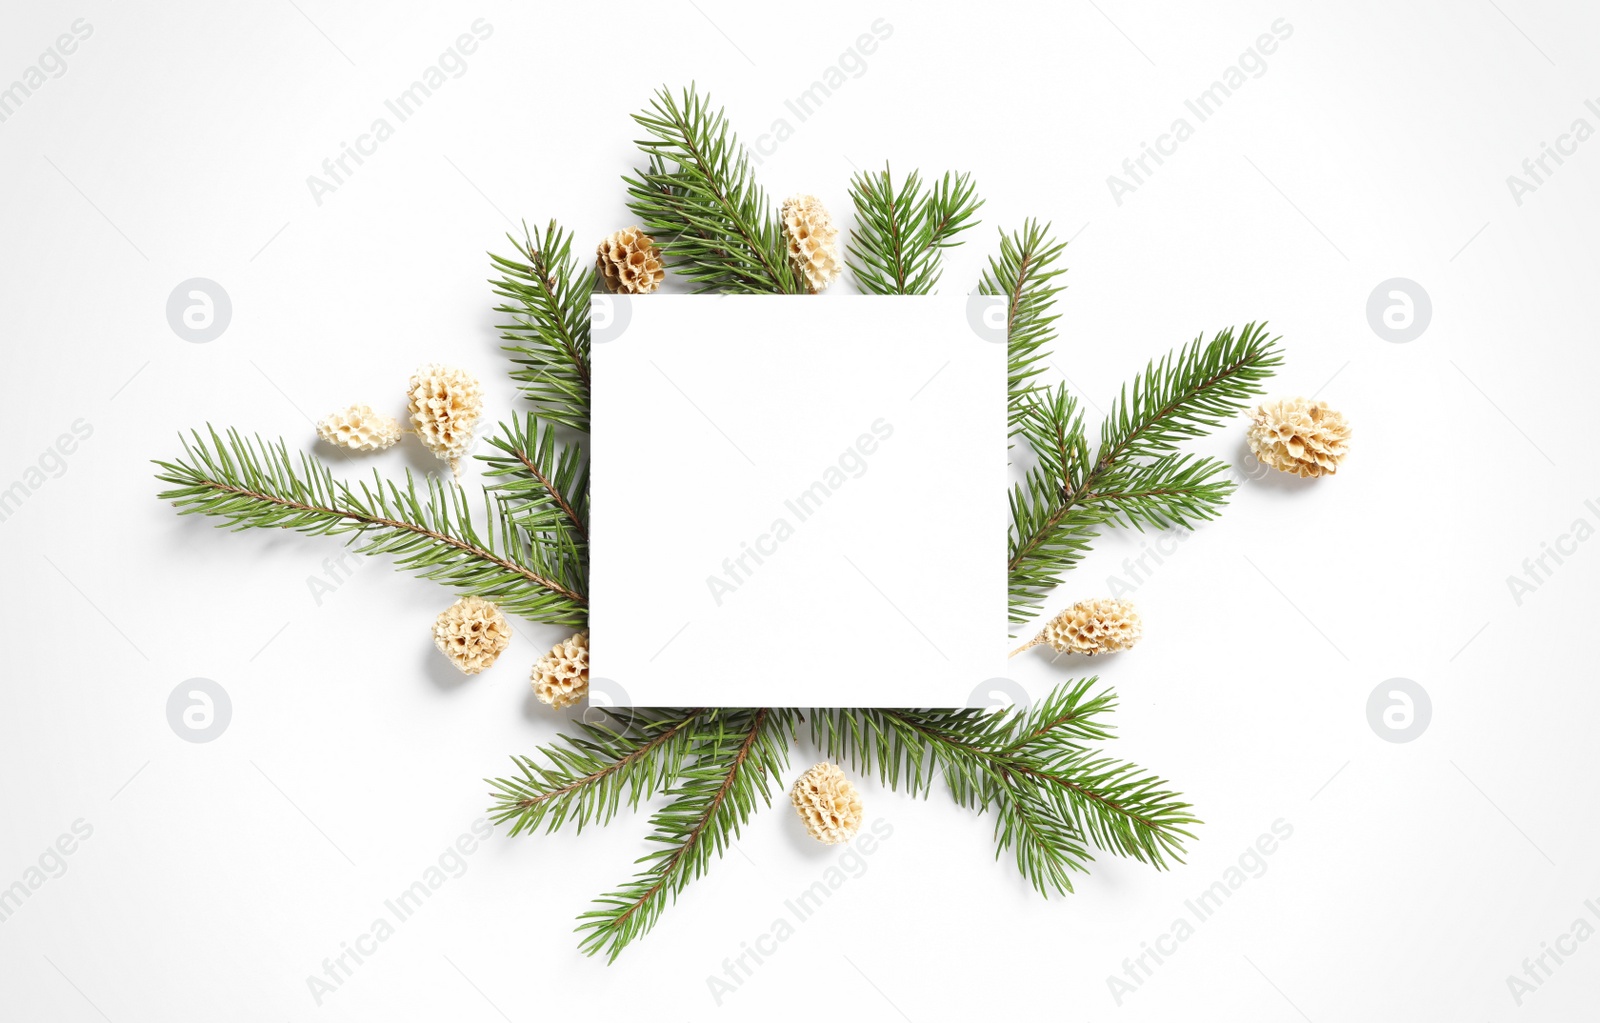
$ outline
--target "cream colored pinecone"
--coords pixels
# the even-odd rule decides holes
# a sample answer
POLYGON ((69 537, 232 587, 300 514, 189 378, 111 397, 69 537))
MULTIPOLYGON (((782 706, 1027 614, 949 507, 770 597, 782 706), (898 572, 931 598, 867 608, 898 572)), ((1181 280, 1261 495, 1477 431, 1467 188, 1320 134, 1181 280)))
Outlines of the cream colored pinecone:
POLYGON ((1033 640, 1012 652, 1012 656, 1037 645, 1047 644, 1059 652, 1092 655, 1123 651, 1132 647, 1142 637, 1142 621, 1132 603, 1114 598, 1096 598, 1075 603, 1052 618, 1033 640))
POLYGON ((791 801, 810 835, 824 844, 840 844, 854 837, 862 824, 863 806, 859 793, 840 768, 831 763, 823 762, 814 766, 798 779, 791 790, 791 801))
POLYGON ((510 642, 512 631, 510 624, 496 605, 477 596, 464 596, 440 614, 434 624, 434 640, 437 647, 465 674, 474 675, 491 666, 510 642))
POLYGON ((655 291, 665 276, 665 269, 652 238, 637 227, 629 227, 607 236, 597 247, 597 268, 607 291, 631 294, 647 294, 655 291))
POLYGON ((384 450, 399 442, 401 435, 401 426, 397 418, 377 413, 368 405, 356 404, 327 416, 317 423, 317 433, 323 441, 352 451, 369 452, 384 450))
POLYGON ((1254 410, 1248 433, 1249 446, 1255 457, 1268 466, 1304 478, 1335 474, 1340 463, 1347 453, 1351 429, 1342 415, 1323 402, 1313 402, 1304 398, 1288 398, 1262 404, 1254 410))
POLYGON ((438 457, 450 463, 453 471, 457 470, 459 460, 471 446, 474 431, 483 412, 484 400, 479 381, 464 370, 429 363, 418 369, 411 379, 408 390, 409 418, 421 442, 438 457))
POLYGON ((821 292, 838 277, 842 270, 838 233, 829 213, 815 196, 798 194, 782 203, 781 212, 789 257, 796 270, 803 274, 812 293, 821 292))
POLYGON ((578 702, 587 694, 589 686, 588 647, 588 634, 586 630, 559 642, 546 654, 537 661, 532 670, 531 680, 536 697, 542 702, 556 709, 562 709, 578 702))

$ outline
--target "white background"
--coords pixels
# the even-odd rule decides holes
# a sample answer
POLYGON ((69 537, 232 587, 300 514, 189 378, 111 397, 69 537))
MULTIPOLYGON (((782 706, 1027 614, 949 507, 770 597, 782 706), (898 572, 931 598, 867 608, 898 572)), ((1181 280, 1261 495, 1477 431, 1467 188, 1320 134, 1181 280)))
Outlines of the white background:
MULTIPOLYGON (((1595 1002, 1600 942, 1590 939, 1517 1007, 1504 979, 1566 932, 1597 896, 1592 632, 1599 544, 1586 543, 1518 606, 1505 581, 1600 499, 1593 444, 1596 141, 1590 140, 1519 206, 1505 181, 1600 96, 1595 11, 1575 2, 1096 4, 773 8, 701 0, 640 5, 200 4, 12 3, 0 34, 0 82, 10 81, 81 16, 95 33, 0 129, 0 282, 9 409, 0 487, 22 476, 77 418, 94 436, 0 528, 8 667, 0 700, 0 883, 10 884, 80 817, 94 834, 0 929, 0 993, 8 1019, 510 1019, 564 1017, 953 1019, 1034 1013, 1074 1020, 1575 1020, 1595 1002), (288 534, 228 535, 159 505, 147 459, 175 453, 177 430, 210 420, 309 443, 309 419, 354 400, 393 404, 418 362, 449 359, 485 376, 496 415, 509 399, 484 277, 510 219, 561 217, 585 246, 629 221, 618 176, 632 164, 630 119, 658 84, 708 87, 750 140, 785 115, 795 131, 759 168, 773 196, 813 191, 842 216, 852 166, 973 170, 987 201, 982 229, 950 262, 948 286, 968 289, 1001 226, 1036 214, 1073 239, 1055 365, 1100 407, 1143 361, 1201 332, 1266 316, 1290 354, 1272 392, 1325 397, 1355 422, 1354 453, 1337 479, 1247 481, 1226 517, 1193 536, 1134 592, 1148 627, 1140 648, 1097 667, 1122 693, 1117 751, 1170 776, 1206 819, 1187 865, 1168 873, 1105 860, 1071 898, 1041 902, 992 850, 989 820, 862 785, 870 814, 894 829, 855 877, 719 1007, 706 984, 834 861, 781 805, 758 816, 731 853, 612 968, 576 954, 570 921, 644 851, 642 817, 579 836, 493 839, 319 1009, 305 984, 481 814, 486 777, 552 737, 561 722, 530 700, 526 667, 562 630, 524 627, 495 670, 463 683, 432 649, 427 627, 449 595, 369 562, 317 606, 306 585, 338 545, 288 534), (495 32, 453 79, 319 207, 305 182, 481 15, 495 32), (1149 181, 1117 205, 1105 182, 1280 17, 1294 35, 1149 181), (1279 818, 1294 836, 1119 1007, 1106 984, 1279 818), (210 744, 183 743, 166 723, 167 694, 194 675, 215 679, 232 695, 233 725, 210 744), (176 338, 163 311, 175 283, 199 275, 227 287, 234 322, 209 345, 176 338), (1413 743, 1386 743, 1367 723, 1368 693, 1391 677, 1415 679, 1432 696, 1432 725, 1413 743), (1364 312, 1373 285, 1400 275, 1432 295, 1433 324, 1409 345, 1380 340, 1364 312), (894 33, 802 124, 785 107, 881 17, 894 33)), ((1102 592, 1141 538, 1109 536, 1051 605, 1102 592)), ((1035 696, 1084 669, 1031 651, 1013 673, 1035 696)), ((1239 427, 1199 447, 1241 462, 1239 427)), ((385 471, 429 464, 411 448, 378 461, 385 471)))

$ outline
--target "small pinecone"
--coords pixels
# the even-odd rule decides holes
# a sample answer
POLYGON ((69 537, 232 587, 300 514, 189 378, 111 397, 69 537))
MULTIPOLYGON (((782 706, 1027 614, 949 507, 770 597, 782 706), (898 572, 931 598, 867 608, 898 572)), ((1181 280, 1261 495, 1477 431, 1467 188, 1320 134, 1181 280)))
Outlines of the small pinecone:
POLYGON ((1342 415, 1323 402, 1312 402, 1304 398, 1290 398, 1262 404, 1254 410, 1248 433, 1249 446, 1257 459, 1273 468, 1304 478, 1335 474, 1340 463, 1347 453, 1351 430, 1342 415))
POLYGON ((799 195, 786 200, 782 205, 781 210, 789 257, 796 270, 803 274, 812 293, 821 292, 839 276, 842 270, 838 233, 829 213, 815 196, 799 195))
POLYGON ((845 843, 855 836, 862 822, 863 806, 859 793, 840 768, 831 763, 823 762, 814 766, 798 779, 791 790, 791 801, 810 835, 815 839, 826 844, 845 843))
POLYGON ((658 251, 652 239, 637 227, 629 227, 607 236, 597 247, 597 268, 607 291, 631 294, 647 294, 655 291, 665 276, 665 271, 658 251))
POLYGON ((512 631, 510 624, 495 604, 476 596, 464 596, 439 615, 434 623, 434 640, 437 647, 465 674, 474 675, 491 666, 509 644, 512 631))
POLYGON ((536 697, 542 702, 556 709, 562 709, 576 703, 585 696, 589 687, 588 634, 585 630, 558 643, 533 666, 531 678, 536 697))
POLYGON ((397 418, 377 413, 367 404, 355 404, 343 410, 332 413, 317 423, 318 436, 325 442, 353 451, 370 452, 384 450, 399 442, 402 428, 397 418))
POLYGON ((1114 598, 1096 598, 1075 603, 1052 618, 1031 642, 1013 652, 1017 653, 1037 645, 1047 644, 1059 652, 1092 655, 1123 651, 1132 647, 1142 637, 1142 621, 1132 603, 1114 598))
POLYGON ((482 414, 484 402, 481 386, 475 377, 460 369, 433 364, 422 366, 411 379, 408 390, 409 418, 421 442, 438 457, 449 462, 453 470, 471 445, 475 428, 482 414))

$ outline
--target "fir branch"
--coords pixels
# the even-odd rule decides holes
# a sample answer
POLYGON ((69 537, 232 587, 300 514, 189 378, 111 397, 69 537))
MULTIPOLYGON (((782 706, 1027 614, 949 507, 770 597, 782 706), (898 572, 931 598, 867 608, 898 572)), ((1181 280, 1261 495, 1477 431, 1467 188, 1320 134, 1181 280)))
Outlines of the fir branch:
POLYGON ((633 118, 650 136, 636 142, 647 158, 647 168, 623 179, 630 199, 628 205, 663 251, 669 266, 697 284, 700 292, 806 294, 806 284, 789 263, 781 223, 754 179, 747 156, 724 114, 691 86, 678 99, 666 88, 659 90, 648 108, 633 118))
POLYGON ((1125 387, 1102 427, 1099 448, 1090 461, 1081 416, 1063 388, 1026 394, 1017 418, 1017 432, 1026 439, 1039 462, 1012 491, 1008 563, 1010 619, 1014 625, 1026 622, 1083 556, 1102 525, 1110 522, 1142 528, 1193 524, 1215 517, 1233 489, 1224 462, 1174 455, 1177 442, 1206 434, 1243 409, 1282 360, 1276 338, 1267 338, 1265 326, 1251 323, 1240 330, 1225 329, 1206 342, 1203 336, 1149 365, 1130 388, 1125 387))
POLYGON ((1025 395, 1014 427, 1015 434, 1025 439, 1039 461, 1012 490, 1009 500, 1012 516, 1008 570, 1011 621, 1019 625, 1059 582, 1062 575, 1085 556, 1107 514, 1076 499, 1084 493, 1093 465, 1077 400, 1061 384, 1050 390, 1040 389, 1025 395))
POLYGON ((1072 493, 1080 489, 1093 466, 1078 400, 1066 391, 1065 385, 1059 384, 1052 388, 1040 388, 1026 395, 1019 407, 1012 433, 1024 439, 1038 460, 1039 466, 1063 493, 1072 493))
POLYGON ((738 711, 711 711, 701 719, 693 739, 694 765, 682 770, 678 785, 668 793, 668 803, 652 816, 650 840, 661 847, 638 860, 645 868, 615 891, 597 898, 597 907, 579 916, 580 948, 589 955, 604 952, 612 962, 628 944, 653 928, 666 906, 691 881, 704 873, 735 839, 756 808, 757 799, 770 806, 773 785, 786 767, 788 743, 793 736, 792 711, 772 707, 738 711))
POLYGON ((522 241, 508 235, 519 259, 489 254, 499 278, 491 281, 496 295, 505 301, 494 310, 511 318, 497 327, 514 366, 510 376, 522 385, 522 394, 538 406, 544 419, 583 431, 587 430, 590 387, 590 295, 594 289, 594 267, 580 266, 571 253, 572 236, 552 220, 542 236, 536 229, 522 241))
POLYGON ((521 776, 509 779, 488 779, 495 802, 489 811, 494 824, 512 822, 510 835, 536 831, 542 823, 551 833, 571 819, 579 832, 589 823, 606 824, 616 815, 623 800, 634 810, 642 799, 675 786, 688 758, 694 723, 704 709, 632 710, 625 732, 576 720, 581 736, 559 735, 556 743, 539 749, 543 762, 527 757, 513 757, 521 776))
POLYGON ((995 812, 997 853, 1012 850, 1022 873, 1039 892, 1071 892, 1070 873, 1084 871, 1092 858, 1085 843, 1162 868, 1181 858, 1188 825, 1199 823, 1179 796, 1166 790, 1164 781, 1131 764, 1105 757, 1086 744, 1111 739, 1113 732, 1103 719, 1116 708, 1112 691, 1091 694, 1096 678, 1061 685, 1025 715, 977 710, 813 710, 812 737, 829 757, 875 774, 888 786, 926 794, 935 775, 942 777, 956 804, 995 812))
POLYGON ((1160 529, 1175 525, 1193 529, 1199 522, 1216 518, 1234 489, 1234 483, 1224 478, 1230 467, 1220 460, 1185 454, 1167 456, 1147 465, 1138 465, 1099 475, 1093 489, 1083 495, 1084 504, 1104 513, 1106 521, 1141 529, 1148 527, 1160 529))
POLYGON ((1066 269, 1056 265, 1067 243, 1053 241, 1048 224, 1029 219, 1020 230, 1008 235, 1002 230, 1000 253, 991 259, 978 287, 981 294, 1005 297, 1007 308, 1009 410, 1013 424, 1020 417, 1030 396, 1039 388, 1036 378, 1042 373, 1049 354, 1046 346, 1055 340, 1054 322, 1060 317, 1052 313, 1055 297, 1063 288, 1052 283, 1066 269))
POLYGON ((811 737, 829 759, 853 764, 860 771, 876 774, 887 787, 914 795, 928 795, 936 779, 943 780, 954 802, 966 807, 979 806, 987 783, 983 763, 955 755, 956 746, 929 741, 932 735, 959 735, 972 747, 1003 742, 1006 716, 977 709, 931 710, 845 709, 817 709, 811 712, 811 737))
POLYGON ((1166 789, 1166 780, 1149 774, 1135 764, 1097 755, 1091 750, 1067 748, 1056 753, 1047 769, 1018 768, 1021 774, 1047 786, 1063 800, 1072 824, 1099 848, 1166 870, 1169 860, 1182 863, 1184 851, 1183 840, 1195 838, 1186 826, 1200 823, 1179 795, 1166 789))
MULTIPOLYGON (((1015 811, 1037 818, 1027 823, 1031 828, 1083 834, 1098 847, 1163 868, 1169 858, 1182 861, 1182 839, 1194 837, 1184 826, 1197 822, 1179 797, 1163 788, 1165 783, 1134 765, 1101 756, 1083 747, 1067 733, 1047 732, 1016 751, 973 742, 965 730, 947 731, 931 725, 921 728, 925 739, 943 758, 962 763, 962 776, 987 779, 977 801, 985 807, 1009 799, 1015 811)), ((1046 868, 1026 876, 1041 891, 1061 878, 1046 868)), ((1056 857, 1042 860, 1019 853, 1019 866, 1047 867, 1056 857)), ((1070 844, 1059 852, 1070 857, 1070 844)), ((1070 885, 1056 886, 1059 891, 1070 891, 1070 885)))
POLYGON ((913 171, 897 189, 887 163, 881 174, 859 172, 851 178, 851 196, 857 218, 847 250, 847 262, 862 291, 880 295, 931 294, 941 274, 940 252, 959 243, 955 236, 978 223, 974 215, 983 202, 975 198, 975 188, 968 174, 945 174, 930 192, 925 192, 918 172, 913 171))
POLYGON ((1088 743, 1114 739, 1114 728, 1101 720, 1116 710, 1115 691, 1106 690, 1091 696, 1090 691, 1098 681, 1097 676, 1060 684, 1023 714, 1006 718, 1010 726, 999 752, 1013 756, 1025 755, 1041 745, 1060 741, 1088 743))
POLYGON ((1116 710, 1116 695, 1111 689, 1090 695, 1097 679, 1093 677, 1057 687, 1023 716, 1017 717, 1005 745, 995 752, 1014 765, 1014 774, 1048 787, 1048 799, 1059 805, 1076 830, 1086 835, 1099 848, 1165 869, 1169 859, 1182 862, 1183 840, 1195 837, 1186 826, 1200 823, 1187 802, 1163 787, 1168 783, 1131 764, 1101 756, 1087 744, 1113 739, 1114 731, 1104 719, 1116 710))
POLYGON ((503 454, 481 454, 477 457, 489 466, 484 474, 491 479, 490 489, 505 499, 516 523, 535 537, 550 538, 559 544, 586 547, 588 538, 588 510, 589 468, 582 450, 577 444, 560 445, 553 424, 540 424, 530 411, 522 421, 515 417, 500 425, 501 435, 488 438, 488 443, 503 454))
POLYGON ((218 525, 238 529, 276 527, 317 535, 348 534, 359 553, 395 555, 397 567, 465 593, 491 600, 503 609, 533 621, 582 626, 588 613, 581 579, 558 563, 546 562, 493 506, 486 508, 487 533, 480 533, 474 524, 464 489, 429 476, 425 496, 419 497, 415 480, 408 472, 405 487, 379 480, 358 490, 334 478, 329 467, 305 453, 296 469, 285 444, 246 439, 231 429, 225 439, 212 428, 209 442, 196 431, 192 444, 184 438, 184 456, 172 462, 158 460, 157 480, 170 485, 157 496, 172 502, 181 514, 205 514, 225 520, 218 525))
POLYGON ((1065 491, 1045 469, 1030 469, 1023 482, 1014 486, 1010 499, 1012 521, 1009 532, 1008 585, 1010 622, 1024 624, 1042 606, 1044 599, 1061 583, 1063 575, 1084 558, 1106 519, 1106 513, 1082 500, 1081 491, 1065 491))
POLYGON ((1018 870, 1042 896, 1048 897, 1051 891, 1066 894, 1072 893, 1071 872, 1086 873, 1093 858, 1063 807, 1060 791, 1045 783, 1024 778, 1009 788, 999 790, 994 798, 996 859, 1009 849, 1013 851, 1018 870))
MULTIPOLYGON (((1040 893, 1072 891, 1069 873, 1086 871, 1091 857, 1065 803, 1067 789, 1005 768, 1017 721, 1011 714, 967 709, 956 711, 892 711, 831 709, 811 712, 811 736, 831 759, 850 763, 867 773, 873 770, 888 788, 898 789, 902 779, 912 794, 929 792, 935 776, 942 778, 956 805, 995 812, 995 856, 1012 849, 1020 872, 1040 893)), ((1070 728, 1070 716, 1052 727, 1070 728)))
POLYGON ((1156 456, 1172 453, 1178 440, 1205 435, 1245 408, 1249 399, 1261 393, 1261 384, 1283 360, 1275 339, 1267 337, 1265 324, 1248 323, 1236 334, 1232 328, 1225 329, 1206 342, 1203 335, 1173 353, 1149 363, 1130 388, 1125 386, 1102 427, 1098 463, 1107 466, 1125 457, 1156 456))

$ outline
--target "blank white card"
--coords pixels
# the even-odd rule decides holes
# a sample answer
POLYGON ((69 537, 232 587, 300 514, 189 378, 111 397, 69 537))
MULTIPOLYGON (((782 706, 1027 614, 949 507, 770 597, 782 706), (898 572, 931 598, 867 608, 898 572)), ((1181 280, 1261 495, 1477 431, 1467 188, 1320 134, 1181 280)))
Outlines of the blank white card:
POLYGON ((1007 634, 1005 561, 1008 508, 1005 329, 999 300, 975 296, 879 297, 650 295, 595 297, 593 332, 590 610, 592 687, 605 699, 632 706, 851 706, 959 707, 1004 670, 1007 634))

